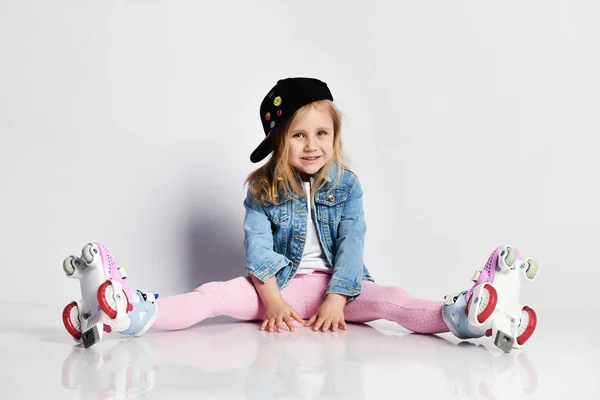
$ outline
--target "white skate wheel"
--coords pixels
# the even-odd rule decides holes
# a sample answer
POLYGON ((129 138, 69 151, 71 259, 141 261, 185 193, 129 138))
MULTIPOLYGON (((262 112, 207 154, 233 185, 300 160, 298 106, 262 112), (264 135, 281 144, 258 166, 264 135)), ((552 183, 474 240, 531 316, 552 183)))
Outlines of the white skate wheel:
POLYGON ((89 243, 83 248, 82 253, 82 257, 84 261, 88 264, 91 264, 94 260, 95 257, 99 255, 99 251, 98 246, 92 243, 89 243))
POLYGON ((538 263, 531 259, 527 259, 526 263, 527 265, 525 273, 528 279, 532 280, 537 276, 539 269, 538 263))
POLYGON ((516 261, 517 257, 516 251, 512 248, 506 245, 506 248, 499 253, 498 260, 498 265, 501 271, 505 271, 512 268, 516 261))
POLYGON ((74 259, 76 258, 73 256, 68 256, 63 262, 63 269, 66 274, 68 277, 72 276, 75 272, 75 268, 73 264, 74 259))

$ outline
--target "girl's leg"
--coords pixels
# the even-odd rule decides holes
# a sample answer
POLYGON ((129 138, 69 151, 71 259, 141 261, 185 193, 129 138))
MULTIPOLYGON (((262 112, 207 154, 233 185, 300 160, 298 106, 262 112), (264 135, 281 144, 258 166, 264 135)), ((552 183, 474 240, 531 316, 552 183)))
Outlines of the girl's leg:
POLYGON ((450 332, 442 317, 442 302, 414 298, 398 287, 386 286, 381 286, 369 281, 364 281, 361 293, 356 299, 347 304, 344 311, 345 319, 349 322, 367 322, 382 319, 393 321, 416 333, 430 334, 450 332))
MULTIPOLYGON (((171 330, 183 329, 194 325, 206 319, 222 315, 228 316, 242 320, 261 320, 265 318, 265 309, 259 296, 249 276, 244 276, 227 281, 206 283, 189 293, 161 298, 157 300, 158 306, 157 319, 153 326, 154 329, 171 330)), ((286 302, 302 315, 304 311, 304 299, 301 292, 302 285, 299 279, 294 278, 292 282, 282 290, 282 296, 286 302)))
MULTIPOLYGON (((361 294, 355 299, 347 304, 344 309, 344 317, 347 322, 368 322, 380 319, 386 319, 397 323, 414 332, 431 334, 436 333, 448 332, 449 330, 442 317, 442 302, 425 300, 414 298, 398 287, 381 286, 369 281, 363 281, 361 294)), ((315 314, 325 298, 330 275, 319 273, 313 273, 305 277, 307 318, 315 314)))

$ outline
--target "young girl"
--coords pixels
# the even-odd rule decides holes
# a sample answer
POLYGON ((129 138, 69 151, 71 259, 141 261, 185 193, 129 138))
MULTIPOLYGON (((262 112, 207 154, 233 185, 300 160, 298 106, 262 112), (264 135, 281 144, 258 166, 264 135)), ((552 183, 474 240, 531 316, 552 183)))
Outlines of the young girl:
MULTIPOLYGON (((260 330, 279 332, 286 328, 293 332, 296 324, 323 332, 348 328, 347 322, 366 322, 382 319, 394 321, 413 332, 431 334, 452 331, 457 337, 468 338, 483 336, 471 332, 466 321, 466 291, 445 302, 416 299, 400 288, 376 284, 362 260, 366 227, 362 201, 363 195, 358 177, 345 166, 342 153, 341 116, 333 102, 333 97, 325 82, 309 78, 290 78, 281 80, 268 92, 260 107, 260 117, 266 137, 249 157, 255 164, 273 153, 268 162, 250 174, 247 180, 248 189, 245 201, 245 268, 248 275, 228 281, 207 283, 188 293, 158 299, 146 292, 131 289, 125 281, 120 280, 131 304, 129 327, 121 332, 125 334, 142 335, 150 329, 175 330, 187 328, 208 318, 225 315, 242 320, 260 321, 260 330)), ((116 267, 106 248, 100 244, 89 244, 81 258, 69 257, 64 264, 77 262, 83 265, 90 259, 90 252, 102 255, 101 260, 116 267)), ((488 263, 497 260, 501 247, 494 251, 488 263)))

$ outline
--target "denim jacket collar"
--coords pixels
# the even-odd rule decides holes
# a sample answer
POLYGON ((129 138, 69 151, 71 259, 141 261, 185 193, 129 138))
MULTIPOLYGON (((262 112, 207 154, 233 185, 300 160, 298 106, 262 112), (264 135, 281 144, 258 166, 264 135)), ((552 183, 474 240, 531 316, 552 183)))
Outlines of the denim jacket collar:
MULTIPOLYGON (((337 162, 333 162, 324 177, 325 181, 327 182, 324 188, 328 188, 328 184, 329 186, 333 180, 333 178, 338 172, 339 166, 337 162)), ((295 193, 290 194, 286 194, 283 189, 279 191, 278 198, 279 198, 278 205, 285 201, 291 198, 298 200, 298 195, 295 193)), ((294 170, 293 172, 295 179, 296 177, 297 182, 301 183, 302 179, 299 173, 294 170)), ((309 180, 310 184, 313 185, 315 181, 315 177, 311 176, 309 180)))
MULTIPOLYGON (((331 166, 324 176, 325 180, 330 184, 332 180, 332 176, 336 174, 339 167, 337 163, 338 162, 332 162, 331 166)), ((302 180, 300 174, 294 170, 294 175, 298 182, 302 182, 302 180)), ((315 179, 314 175, 310 177, 310 183, 313 184, 315 180, 315 179)))

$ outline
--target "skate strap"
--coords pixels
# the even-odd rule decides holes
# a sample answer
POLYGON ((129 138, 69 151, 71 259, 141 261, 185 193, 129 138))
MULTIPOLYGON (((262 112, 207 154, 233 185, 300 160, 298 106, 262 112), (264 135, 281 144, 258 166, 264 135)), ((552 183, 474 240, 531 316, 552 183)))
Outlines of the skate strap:
POLYGON ((137 288, 137 293, 138 291, 140 295, 142 300, 144 300, 146 302, 154 303, 154 302, 159 296, 159 294, 155 292, 145 291, 138 289, 137 288))
POLYGON ((464 292, 455 292, 457 293, 450 294, 444 297, 444 304, 448 305, 452 305, 455 303, 454 298, 457 297, 463 293, 464 292))

